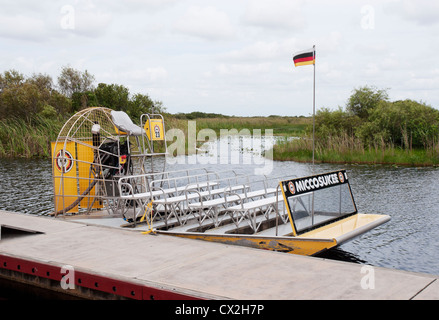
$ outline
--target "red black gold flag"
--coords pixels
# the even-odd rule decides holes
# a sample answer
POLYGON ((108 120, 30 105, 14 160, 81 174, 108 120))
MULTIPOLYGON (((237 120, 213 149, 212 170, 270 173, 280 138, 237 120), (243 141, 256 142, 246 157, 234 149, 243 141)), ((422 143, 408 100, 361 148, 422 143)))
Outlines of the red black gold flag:
POLYGON ((310 65, 315 64, 315 56, 316 56, 314 48, 295 53, 293 57, 293 60, 296 67, 299 66, 310 65))

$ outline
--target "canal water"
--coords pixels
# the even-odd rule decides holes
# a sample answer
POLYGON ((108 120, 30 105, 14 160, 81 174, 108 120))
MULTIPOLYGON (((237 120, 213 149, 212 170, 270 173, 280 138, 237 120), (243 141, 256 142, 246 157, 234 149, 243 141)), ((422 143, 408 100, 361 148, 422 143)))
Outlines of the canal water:
MULTIPOLYGON (((172 158, 167 161, 161 160, 154 166, 157 168, 165 165, 168 170, 197 167, 205 167, 219 171, 229 169, 233 169, 241 173, 256 173, 279 177, 303 176, 346 168, 359 213, 373 213, 390 215, 392 220, 326 254, 323 257, 409 271, 439 275, 439 168, 424 168, 381 165, 360 165, 308 164, 289 161, 283 162, 269 160, 260 155, 264 150, 268 150, 272 141, 252 144, 238 139, 232 139, 221 143, 205 146, 197 151, 197 155, 172 158)), ((53 195, 50 160, 16 160, 0 159, 0 209, 28 214, 46 214, 53 211, 53 195)))

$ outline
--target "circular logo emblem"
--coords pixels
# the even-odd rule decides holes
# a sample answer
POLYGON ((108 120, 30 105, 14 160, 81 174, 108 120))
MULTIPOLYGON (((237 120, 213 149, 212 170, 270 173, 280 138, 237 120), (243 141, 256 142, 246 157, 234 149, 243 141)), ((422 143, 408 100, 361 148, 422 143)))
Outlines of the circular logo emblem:
POLYGON ((341 183, 344 183, 344 179, 345 180, 344 176, 342 172, 339 172, 338 175, 339 179, 341 183))
POLYGON ((56 155, 56 166, 59 171, 65 173, 69 172, 73 167, 73 157, 69 151, 59 150, 57 154, 56 155))
POLYGON ((160 138, 160 127, 157 125, 156 124, 154 128, 155 136, 156 138, 160 138))
POLYGON ((294 195, 296 190, 295 191, 295 187, 292 181, 291 180, 288 184, 289 191, 294 195))

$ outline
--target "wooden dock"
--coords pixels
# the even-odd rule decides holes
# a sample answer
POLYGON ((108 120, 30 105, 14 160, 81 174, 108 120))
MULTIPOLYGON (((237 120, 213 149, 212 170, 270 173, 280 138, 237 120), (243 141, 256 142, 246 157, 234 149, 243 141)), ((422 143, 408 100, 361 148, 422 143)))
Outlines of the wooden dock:
POLYGON ((194 240, 160 235, 144 235, 137 231, 100 226, 58 218, 36 216, 0 211, 1 238, 0 243, 0 279, 31 287, 39 287, 55 293, 90 299, 205 299, 211 300, 224 299, 255 300, 324 299, 399 299, 403 300, 418 299, 439 299, 439 284, 436 276, 330 260, 194 240), (66 289, 62 287, 63 282, 72 285, 66 289))

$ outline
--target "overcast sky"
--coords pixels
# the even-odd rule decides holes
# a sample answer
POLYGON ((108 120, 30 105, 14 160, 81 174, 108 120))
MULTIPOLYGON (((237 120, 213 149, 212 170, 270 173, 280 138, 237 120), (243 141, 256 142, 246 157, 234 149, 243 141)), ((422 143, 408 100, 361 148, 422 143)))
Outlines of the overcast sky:
POLYGON ((58 1, 40 0, 0 0, 0 72, 15 69, 28 76, 34 73, 50 74, 55 81, 63 66, 68 65, 82 71, 87 70, 95 76, 97 82, 121 84, 129 88, 132 94, 142 93, 162 102, 170 113, 198 111, 244 116, 263 115, 307 116, 312 114, 313 66, 294 67, 292 59, 294 53, 316 46, 316 108, 344 106, 353 89, 366 85, 387 89, 391 100, 410 99, 425 102, 439 109, 439 66, 437 57, 439 50, 439 1, 431 0, 342 1, 260 0, 69 0, 58 1))

